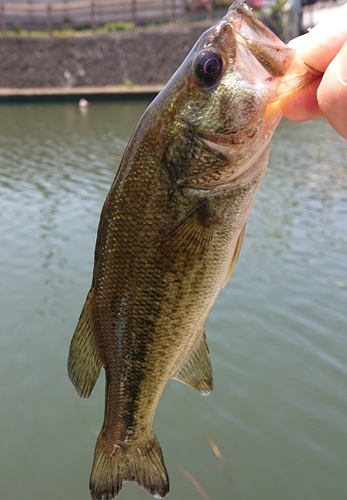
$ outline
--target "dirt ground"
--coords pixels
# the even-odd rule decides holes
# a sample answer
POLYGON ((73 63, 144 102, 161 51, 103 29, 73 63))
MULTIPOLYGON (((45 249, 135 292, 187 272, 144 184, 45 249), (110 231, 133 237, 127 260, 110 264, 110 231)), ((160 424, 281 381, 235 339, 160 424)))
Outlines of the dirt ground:
POLYGON ((88 86, 127 85, 144 85, 163 84, 167 81, 183 60, 199 36, 211 23, 206 21, 197 23, 140 28, 103 35, 47 38, 21 37, 0 37, 0 87, 16 89, 25 88, 63 88, 88 86))

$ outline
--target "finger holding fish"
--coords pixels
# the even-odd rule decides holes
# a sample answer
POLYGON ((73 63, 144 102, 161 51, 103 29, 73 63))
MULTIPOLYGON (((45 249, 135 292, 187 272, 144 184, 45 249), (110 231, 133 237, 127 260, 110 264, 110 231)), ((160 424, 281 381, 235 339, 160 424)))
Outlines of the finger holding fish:
POLYGON ((289 44, 309 66, 323 73, 322 77, 297 91, 281 99, 281 108, 284 115, 289 119, 295 121, 302 121, 325 117, 331 125, 342 137, 347 138, 346 114, 347 86, 347 5, 344 5, 332 15, 318 24, 306 34, 292 40, 289 44))

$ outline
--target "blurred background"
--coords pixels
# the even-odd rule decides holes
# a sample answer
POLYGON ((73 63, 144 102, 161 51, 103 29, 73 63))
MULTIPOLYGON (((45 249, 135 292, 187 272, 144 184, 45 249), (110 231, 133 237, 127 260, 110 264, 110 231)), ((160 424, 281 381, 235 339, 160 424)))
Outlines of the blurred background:
MULTIPOLYGON (((83 29, 90 28, 94 31, 98 28, 105 27, 109 30, 131 23, 135 25, 162 22, 190 21, 206 18, 220 17, 226 10, 231 2, 227 0, 14 0, 0 3, 0 26, 3 33, 14 30, 18 33, 27 30, 31 31, 44 28, 52 34, 54 28, 72 28, 83 29)), ((265 17, 272 18, 282 34, 287 35, 294 31, 303 31, 317 23, 321 19, 326 18, 339 5, 343 4, 345 0, 248 0, 249 6, 265 17)))

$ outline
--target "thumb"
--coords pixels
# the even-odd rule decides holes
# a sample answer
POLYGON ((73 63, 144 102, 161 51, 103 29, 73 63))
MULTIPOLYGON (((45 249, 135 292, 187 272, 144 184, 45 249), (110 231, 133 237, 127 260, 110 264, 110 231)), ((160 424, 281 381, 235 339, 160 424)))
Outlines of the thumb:
POLYGON ((346 41, 340 50, 327 68, 323 76, 317 92, 317 97, 319 108, 334 129, 343 137, 347 139, 347 43, 346 41))

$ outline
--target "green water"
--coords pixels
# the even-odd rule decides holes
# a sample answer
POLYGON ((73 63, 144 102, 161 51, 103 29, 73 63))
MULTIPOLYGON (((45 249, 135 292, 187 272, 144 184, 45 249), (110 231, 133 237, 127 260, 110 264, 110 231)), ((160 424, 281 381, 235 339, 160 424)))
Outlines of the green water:
MULTIPOLYGON (((276 133, 270 165, 253 210, 239 261, 229 283, 220 295, 206 325, 215 378, 215 391, 206 399, 177 381, 169 382, 158 408, 154 426, 164 452, 171 481, 170 500, 346 500, 347 492, 347 142, 338 137, 323 120, 299 125, 283 122, 276 133)), ((88 402, 79 400, 66 374, 67 349, 91 280, 94 243, 100 209, 130 135, 147 102, 94 103, 84 115, 75 104, 3 105, 0 109, 0 421, 0 498, 34 500, 88 500, 88 481, 96 437, 101 425, 103 413, 103 376, 88 402)), ((150 496, 135 484, 125 484, 119 498, 126 500, 144 500, 150 496)))

